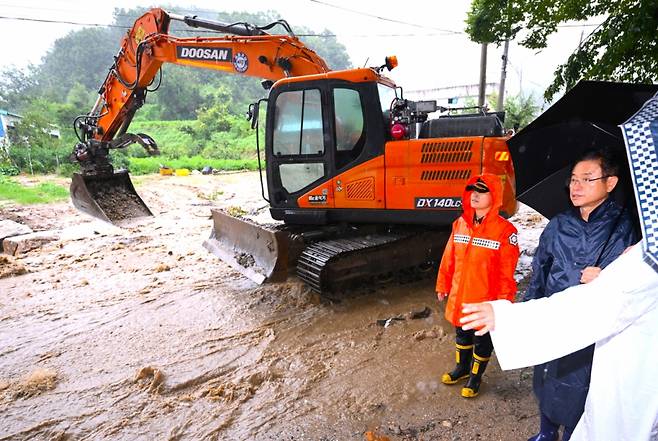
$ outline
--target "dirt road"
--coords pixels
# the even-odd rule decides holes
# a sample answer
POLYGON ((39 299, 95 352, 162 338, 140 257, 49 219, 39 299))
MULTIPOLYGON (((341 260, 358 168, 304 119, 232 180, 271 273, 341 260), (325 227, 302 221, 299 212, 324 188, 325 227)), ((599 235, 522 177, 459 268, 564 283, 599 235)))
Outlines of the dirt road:
MULTIPOLYGON (((480 396, 472 400, 461 398, 459 386, 443 386, 439 375, 454 363, 452 327, 442 318, 442 306, 436 301, 432 279, 367 287, 341 294, 338 303, 322 300, 294 278, 285 283, 258 286, 213 257, 201 245, 210 231, 209 206, 237 207, 262 221, 268 216, 256 173, 213 176, 165 177, 153 176, 136 179, 139 191, 156 216, 118 229, 76 212, 68 203, 27 207, 3 206, 0 217, 29 225, 34 230, 56 230, 60 239, 0 265, 23 265, 29 273, 0 279, 0 440, 76 440, 80 439, 163 440, 363 440, 368 429, 392 440, 525 440, 535 429, 537 412, 531 390, 530 369, 502 373, 494 360, 487 372, 480 396), (428 318, 410 319, 409 312, 431 308, 428 318), (395 316, 407 317, 382 328, 376 321, 395 316)), ((533 249, 542 219, 526 210, 514 219, 521 228, 521 248, 533 249)), ((518 278, 523 280, 530 257, 524 255, 518 278)))

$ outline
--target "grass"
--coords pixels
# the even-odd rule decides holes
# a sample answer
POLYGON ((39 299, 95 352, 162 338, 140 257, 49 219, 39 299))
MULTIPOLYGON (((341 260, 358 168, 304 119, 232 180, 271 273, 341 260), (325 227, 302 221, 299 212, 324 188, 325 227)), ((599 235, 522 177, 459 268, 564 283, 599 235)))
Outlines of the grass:
POLYGON ((184 168, 192 170, 202 170, 206 165, 218 170, 227 170, 231 171, 238 170, 257 170, 258 164, 256 159, 207 159, 200 156, 194 156, 192 157, 183 157, 175 159, 169 159, 161 157, 136 158, 132 157, 128 158, 130 172, 137 175, 143 174, 158 173, 161 164, 174 169, 179 169, 184 168))
POLYGON ((0 176, 0 200, 12 201, 16 203, 24 205, 31 204, 48 203, 67 199, 69 195, 68 189, 60 185, 46 182, 33 186, 24 186, 10 178, 6 177, 0 176))
MULTIPOLYGON (((144 133, 153 136, 163 155, 168 156, 177 156, 184 155, 195 142, 191 134, 183 132, 181 128, 185 126, 195 126, 197 121, 183 121, 150 121, 134 122, 130 127, 131 133, 144 133)), ((140 153, 136 156, 143 156, 143 150, 139 146, 135 146, 130 148, 133 154, 140 153)))

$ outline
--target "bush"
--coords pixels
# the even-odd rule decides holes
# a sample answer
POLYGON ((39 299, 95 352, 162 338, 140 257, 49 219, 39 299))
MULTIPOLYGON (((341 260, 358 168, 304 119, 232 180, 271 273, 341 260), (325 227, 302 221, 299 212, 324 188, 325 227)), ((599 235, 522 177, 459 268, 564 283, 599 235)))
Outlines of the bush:
POLYGON ((29 173, 48 173, 54 171, 58 165, 67 161, 67 155, 68 151, 55 143, 56 139, 52 144, 29 146, 19 146, 11 145, 9 150, 12 161, 22 172, 29 173))
POLYGON ((79 166, 78 165, 73 163, 68 162, 66 163, 61 163, 60 166, 55 169, 55 173, 61 176, 67 177, 71 177, 75 172, 79 172, 80 170, 79 166))
POLYGON ((0 175, 7 176, 15 176, 19 174, 20 170, 16 167, 12 165, 1 165, 0 163, 0 175))

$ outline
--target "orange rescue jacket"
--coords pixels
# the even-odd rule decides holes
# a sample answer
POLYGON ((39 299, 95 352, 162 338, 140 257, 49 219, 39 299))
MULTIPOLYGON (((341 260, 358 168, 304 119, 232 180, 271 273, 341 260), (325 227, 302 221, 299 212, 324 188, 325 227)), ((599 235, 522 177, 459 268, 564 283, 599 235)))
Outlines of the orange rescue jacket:
POLYGON ((514 274, 519 255, 517 231, 513 224, 501 217, 498 212, 502 204, 502 184, 498 175, 484 174, 470 178, 467 185, 474 184, 479 177, 486 183, 492 196, 492 208, 479 225, 473 225, 474 211, 470 204, 471 191, 465 190, 462 197, 463 215, 453 222, 452 232, 443 254, 436 285, 436 293, 449 293, 445 313, 445 318, 455 326, 461 326, 459 320, 462 316, 462 304, 502 299, 513 301, 516 293, 516 285, 514 274))

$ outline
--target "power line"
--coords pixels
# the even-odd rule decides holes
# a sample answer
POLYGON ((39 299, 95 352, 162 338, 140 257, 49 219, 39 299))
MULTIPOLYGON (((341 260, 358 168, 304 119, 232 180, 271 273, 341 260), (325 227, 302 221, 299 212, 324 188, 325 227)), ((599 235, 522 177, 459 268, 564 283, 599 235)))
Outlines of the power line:
MULTIPOLYGON (((388 18, 348 8, 341 7, 333 4, 318 0, 309 0, 313 3, 317 3, 329 7, 350 12, 356 14, 375 18, 379 20, 416 27, 419 28, 442 32, 449 34, 461 35, 464 32, 443 29, 416 24, 388 18)), ((78 11, 71 9, 35 7, 19 5, 4 3, 0 3, 0 6, 6 6, 14 8, 18 8, 28 10, 50 11, 61 12, 78 12, 78 11)), ((178 12, 203 13, 215 14, 228 13, 228 11, 222 11, 202 9, 188 9, 176 7, 175 8, 178 12)), ((116 16, 124 17, 128 16, 125 14, 116 14, 116 16)))
POLYGON ((353 13, 359 15, 365 16, 377 19, 383 21, 406 25, 420 28, 443 32, 450 34, 455 34, 460 35, 465 33, 460 31, 449 30, 426 26, 394 19, 389 18, 352 9, 343 7, 319 0, 309 0, 310 2, 337 9, 353 13))
POLYGON ((597 27, 604 23, 593 23, 589 24, 585 23, 583 24, 568 24, 558 25, 555 27, 561 28, 580 27, 597 27))
POLYGON ((36 22, 40 23, 63 24, 75 25, 79 26, 100 27, 121 28, 125 29, 129 29, 130 27, 115 25, 108 24, 88 23, 84 23, 71 21, 61 20, 53 20, 33 18, 22 17, 18 17, 0 16, 0 19, 21 21, 36 22))
MULTIPOLYGON (((438 30, 443 33, 397 33, 375 34, 338 34, 334 33, 330 34, 294 34, 299 37, 336 38, 340 36, 354 38, 370 38, 375 37, 380 38, 401 37, 441 37, 462 35, 463 33, 432 28, 426 28, 438 30)), ((39 23, 62 24, 90 27, 113 28, 124 29, 128 30, 133 26, 126 26, 110 24, 91 23, 63 20, 54 20, 29 17, 24 17, 0 16, 0 20, 9 20, 33 22, 39 23)), ((596 27, 595 32, 603 23, 598 24, 566 25, 558 25, 558 27, 596 27)), ((192 31, 197 34, 217 34, 217 32, 208 30, 197 29, 192 31)), ((308 0, 311 1, 320 1, 316 0, 308 0)), ((419 25, 418 27, 425 28, 419 25)), ((186 32, 192 32, 191 30, 186 32)))
MULTIPOLYGON (((319 0, 309 0, 310 2, 360 15, 375 18, 379 20, 388 21, 395 23, 443 32, 451 34, 461 35, 465 32, 456 31, 445 29, 436 28, 384 17, 336 5, 319 0)), ((27 6, 19 5, 8 3, 0 3, 0 6, 6 6, 12 8, 25 9, 35 11, 72 12, 81 12, 77 9, 50 8, 27 6)), ((230 11, 223 11, 208 9, 190 9, 175 7, 176 12, 204 13, 217 14, 230 13, 230 11)), ((573 23, 558 25, 555 27, 562 28, 597 27, 603 23, 573 23)), ((132 15, 126 14, 112 14, 117 17, 133 17, 132 15)), ((115 10, 119 9, 123 10, 123 8, 115 8, 115 10)), ((412 36, 414 34, 402 34, 412 36)), ((394 37, 399 35, 390 35, 394 37)))
MULTIPOLYGON (((26 6, 7 3, 0 3, 0 6, 2 6, 11 8, 35 11, 70 12, 80 12, 80 9, 56 8, 26 6)), ((219 14, 226 13, 230 13, 230 11, 225 11, 202 9, 189 9, 178 7, 174 7, 174 9, 162 8, 170 12, 188 12, 196 14, 199 13, 219 14)), ((118 17, 136 17, 130 14, 112 14, 118 17)), ((146 10, 152 9, 149 7, 136 6, 136 8, 143 8, 146 10)), ((126 10, 123 8, 119 8, 115 7, 114 10, 126 10)))
MULTIPOLYGON (((377 37, 381 38, 394 37, 438 37, 453 36, 448 34, 426 33, 422 34, 408 33, 370 34, 343 34, 312 33, 308 34, 294 34, 299 37, 336 38, 340 36, 358 38, 368 38, 377 37)), ((133 26, 125 26, 109 24, 90 23, 62 20, 54 20, 26 17, 20 17, 0 16, 0 20, 11 20, 55 24, 63 24, 81 26, 108 28, 131 29, 133 26)), ((203 33, 212 34, 216 34, 219 32, 208 30, 196 29, 187 31, 188 30, 183 29, 180 31, 191 32, 198 34, 203 33)))
MULTIPOLYGON (((434 30, 459 35, 465 34, 465 32, 437 28, 403 21, 380 16, 336 5, 320 0, 308 0, 308 1, 329 7, 373 18, 380 20, 416 27, 421 28, 434 30)), ((557 25, 558 28, 579 27, 595 27, 601 25, 600 24, 569 24, 557 25)))

